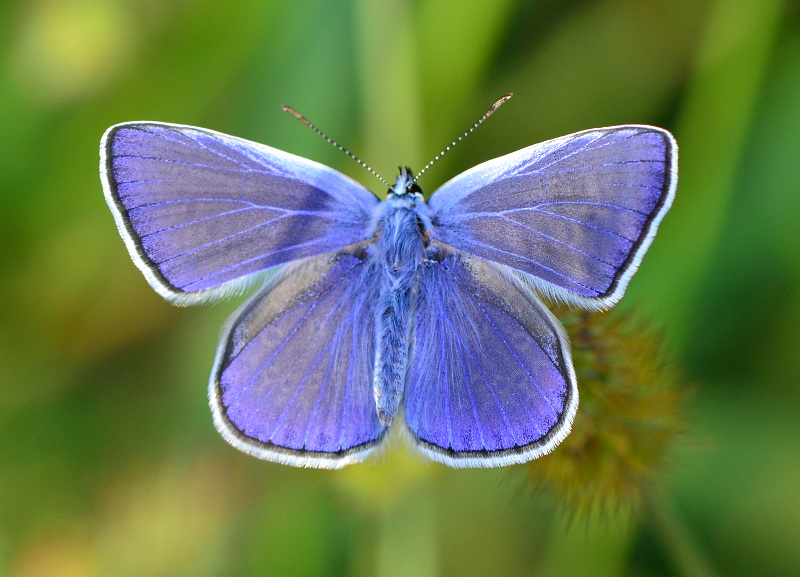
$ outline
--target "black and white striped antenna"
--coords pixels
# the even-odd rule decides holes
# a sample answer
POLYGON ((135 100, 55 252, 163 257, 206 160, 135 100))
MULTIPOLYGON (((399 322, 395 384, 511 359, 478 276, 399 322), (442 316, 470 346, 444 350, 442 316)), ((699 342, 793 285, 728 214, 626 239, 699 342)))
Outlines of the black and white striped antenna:
POLYGON ((513 96, 513 93, 508 93, 492 105, 492 107, 471 127, 463 134, 444 149, 413 178, 412 182, 416 182, 420 176, 445 154, 472 132, 490 116, 501 106, 513 96))
POLYGON ((286 105, 282 105, 282 109, 301 121, 328 142, 346 154, 367 170, 384 184, 391 189, 391 185, 374 170, 368 165, 362 161, 347 149, 335 141, 330 138, 296 110, 286 105))

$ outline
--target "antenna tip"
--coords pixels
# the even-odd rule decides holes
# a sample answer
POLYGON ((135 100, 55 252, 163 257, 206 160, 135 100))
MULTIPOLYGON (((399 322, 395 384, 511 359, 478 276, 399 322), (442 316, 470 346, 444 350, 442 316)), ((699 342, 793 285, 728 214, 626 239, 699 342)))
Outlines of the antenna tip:
POLYGON ((509 92, 498 100, 491 108, 490 111, 493 112, 502 105, 510 99, 513 95, 513 93, 509 92))
POLYGON ((298 118, 302 118, 301 114, 291 107, 286 105, 281 105, 282 110, 298 118))
POLYGON ((313 129, 315 128, 303 115, 291 107, 286 105, 282 105, 282 109, 313 129))

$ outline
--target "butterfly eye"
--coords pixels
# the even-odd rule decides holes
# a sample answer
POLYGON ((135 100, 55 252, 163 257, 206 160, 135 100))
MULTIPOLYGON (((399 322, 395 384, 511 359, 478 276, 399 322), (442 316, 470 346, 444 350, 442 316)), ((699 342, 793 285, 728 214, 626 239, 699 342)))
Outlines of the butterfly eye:
POLYGON ((422 190, 416 182, 412 182, 407 188, 407 192, 410 193, 415 193, 422 194, 423 192, 422 190))

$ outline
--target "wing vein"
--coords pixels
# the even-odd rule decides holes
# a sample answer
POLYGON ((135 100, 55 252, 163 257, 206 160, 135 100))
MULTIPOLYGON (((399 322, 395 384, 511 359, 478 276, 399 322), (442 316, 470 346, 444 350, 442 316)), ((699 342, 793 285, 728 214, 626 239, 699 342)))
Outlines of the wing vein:
MULTIPOLYGON (((526 366, 510 346, 492 321, 486 310, 480 303, 480 297, 469 290, 446 265, 442 263, 444 268, 463 288, 467 292, 475 299, 477 305, 481 310, 486 320, 497 338, 502 342, 506 349, 517 362, 522 370, 527 375, 530 382, 532 382, 542 396, 553 411, 558 415, 558 410, 553 406, 553 402, 542 389, 538 382, 533 377, 526 366)), ((530 336, 530 333, 514 318, 498 307, 485 300, 483 301, 509 319, 523 331, 530 336)))
MULTIPOLYGON (((173 128, 157 131, 147 130, 143 127, 139 126, 133 128, 159 138, 167 142, 173 143, 186 148, 187 143, 175 138, 170 138, 171 135, 179 135, 191 141, 211 154, 228 161, 246 170, 252 169, 252 167, 247 166, 225 155, 218 151, 213 150, 191 135, 192 129, 184 131, 173 128)), ((228 144, 218 140, 224 146, 230 147, 228 144)))
POLYGON ((477 245, 499 253, 509 255, 518 258, 550 272, 570 282, 578 285, 592 292, 597 292, 597 290, 575 279, 573 279, 543 264, 515 253, 503 250, 486 243, 472 239, 468 239, 466 243, 477 245))
MULTIPOLYGON (((302 448, 305 448, 308 442, 308 437, 311 425, 315 420, 322 398, 327 387, 332 368, 335 362, 336 356, 335 350, 330 356, 330 360, 327 367, 315 404, 305 428, 303 436, 303 441, 302 448)), ((338 446, 341 448, 341 441, 338 446)), ((341 431, 340 433, 340 439, 341 437, 341 431)))
MULTIPOLYGON (((185 136, 194 142, 205 150, 211 154, 228 161, 240 167, 245 171, 249 171, 253 169, 253 167, 244 164, 218 151, 212 149, 202 142, 190 134, 181 132, 181 134, 185 136)), ((226 143, 223 143, 224 146, 230 146, 226 143)))
MULTIPOLYGON (((604 133, 593 140, 585 142, 581 147, 567 155, 561 156, 542 166, 537 169, 537 172, 548 168, 551 166, 578 154, 585 151, 590 145, 605 138, 610 133, 604 133)), ((559 147, 550 151, 550 154, 555 154, 569 144, 571 141, 567 140, 559 147)), ((517 173, 523 172, 523 170, 518 170, 517 173)), ((526 166, 520 168, 527 168, 530 164, 526 166)), ((533 164, 535 160, 530 163, 533 164)))
MULTIPOLYGON (((517 439, 510 421, 505 410, 494 391, 487 376, 480 363, 470 354, 470 359, 482 378, 484 383, 500 413, 511 437, 516 445, 518 444, 517 439)), ((477 298, 475 294, 471 295, 476 299, 476 304, 482 311, 486 319, 492 328, 495 334, 499 335, 488 316, 481 305, 477 303, 477 298)), ((508 350, 507 344, 503 341, 504 344, 508 350)), ((448 271, 452 277, 452 271, 448 271)), ((453 326, 451 322, 451 327, 453 326)))
POLYGON ((168 231, 175 230, 191 225, 218 218, 242 212, 253 210, 265 210, 252 207, 244 207, 223 212, 189 221, 171 225, 145 234, 139 236, 143 239, 153 235, 168 231))
MULTIPOLYGON (((256 373, 229 404, 231 405, 238 401, 239 397, 247 391, 254 381, 265 370, 267 366, 277 355, 299 329, 319 303, 323 295, 337 285, 346 277, 352 273, 361 264, 359 263, 340 277, 335 282, 325 289, 314 298, 303 300, 283 311, 262 328, 258 332, 240 351, 236 356, 238 356, 251 346, 256 339, 266 330, 281 318, 293 310, 305 303, 311 301, 309 308, 301 317, 293 329, 264 363, 256 373)), ((236 357, 231 357, 232 361, 236 357)))
POLYGON ((444 394, 445 404, 446 418, 448 437, 448 447, 452 448, 453 444, 453 435, 452 431, 453 427, 452 416, 452 412, 450 406, 450 385, 448 379, 448 366, 446 352, 444 333, 440 328, 440 339, 442 354, 442 371, 443 381, 445 388, 445 396, 444 394))
POLYGON ((579 171, 592 170, 605 167, 625 165, 626 164, 649 163, 664 164, 664 160, 644 159, 632 159, 630 160, 600 164, 598 165, 592 165, 553 171, 533 171, 525 174, 540 174, 544 175, 555 174, 564 174, 579 171))
MULTIPOLYGON (((351 390, 351 380, 353 372, 352 368, 355 363, 354 358, 354 354, 357 344, 357 336, 355 326, 351 332, 350 347, 348 353, 348 364, 345 381, 345 388, 340 422, 343 424, 347 422, 346 418, 348 414, 351 390)), ((343 448, 344 444, 345 427, 342 426, 339 437, 339 446, 343 448)))
MULTIPOLYGON (((319 354, 306 373, 297 385, 293 394, 286 406, 284 408, 276 422, 276 424, 268 438, 270 442, 278 431, 286 417, 291 407, 299 394, 303 386, 311 377, 311 376, 323 359, 326 353, 332 348, 333 339, 319 354)), ((326 315, 326 320, 329 318, 330 310, 327 317, 326 315)))
POLYGON ((503 215, 500 218, 523 228, 566 247, 567 248, 593 259, 601 263, 613 268, 614 265, 605 261, 598 257, 582 250, 556 238, 546 234, 538 230, 534 229, 515 220, 509 218, 503 215))
MULTIPOLYGON (((197 251, 231 239, 246 233, 251 232, 261 227, 267 226, 277 221, 294 215, 283 214, 270 220, 258 224, 246 229, 206 243, 194 247, 188 250, 171 256, 162 260, 154 262, 158 265, 168 262, 172 260, 192 253, 197 251)), ((200 278, 196 281, 203 280, 203 278, 200 278)))
POLYGON ((245 171, 238 169, 207 165, 166 158, 162 157, 145 155, 125 154, 111 154, 112 158, 132 158, 144 160, 152 160, 160 162, 190 166, 209 169, 217 171, 225 171, 240 174, 244 172, 264 173, 261 170, 249 169, 245 171))
POLYGON ((635 239, 630 239, 623 235, 615 231, 576 219, 545 210, 536 209, 537 212, 564 219, 599 231, 607 233, 618 237, 629 242, 635 242, 635 239))
POLYGON ((318 244, 324 240, 324 238, 319 238, 305 243, 301 243, 264 253, 258 255, 232 265, 221 269, 209 274, 199 277, 180 287, 182 290, 189 286, 209 279, 241 267, 250 263, 282 252, 294 250, 318 244))
POLYGON ((632 208, 610 203, 605 203, 590 201, 552 201, 550 202, 543 202, 527 207, 513 208, 501 211, 491 212, 463 212, 459 214, 448 215, 448 219, 452 221, 471 219, 481 217, 494 217, 516 212, 531 212, 538 211, 539 207, 561 205, 577 205, 600 206, 628 211, 647 217, 649 214, 632 208))
MULTIPOLYGON (((481 443, 484 448, 487 448, 487 444, 485 440, 483 429, 481 425, 474 398, 471 388, 466 386, 467 392, 470 399, 474 419, 481 443)), ((475 362, 469 350, 459 338, 455 328, 449 318, 445 317, 445 321, 450 327, 455 339, 459 341, 461 350, 468 356, 469 356, 473 363, 475 362)))

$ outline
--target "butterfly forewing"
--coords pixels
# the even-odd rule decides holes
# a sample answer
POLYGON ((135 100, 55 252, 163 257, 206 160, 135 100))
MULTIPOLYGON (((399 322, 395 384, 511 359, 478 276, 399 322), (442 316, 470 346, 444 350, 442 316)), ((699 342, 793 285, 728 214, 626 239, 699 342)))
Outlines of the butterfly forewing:
POLYGON ((293 465, 336 468, 361 460, 376 447, 385 429, 378 420, 372 390, 372 379, 375 354, 375 321, 374 304, 377 299, 379 271, 366 257, 362 246, 356 246, 341 252, 320 256, 289 267, 279 280, 256 295, 235 314, 221 343, 210 383, 210 399, 217 427, 226 439, 238 448, 261 458, 293 465))
POLYGON ((323 165, 259 144, 199 128, 155 123, 126 123, 109 128, 101 143, 101 171, 106 197, 133 258, 154 288, 166 298, 182 303, 197 302, 224 292, 237 280, 281 264, 342 248, 367 237, 372 212, 379 200, 359 184, 323 165))
POLYGON ((677 179, 677 148, 671 135, 663 129, 647 126, 627 125, 585 131, 532 146, 477 166, 445 184, 430 199, 432 236, 459 249, 508 266, 529 275, 529 282, 548 295, 590 308, 610 307, 619 300, 671 203, 677 179))
POLYGON ((578 395, 567 341, 558 322, 538 300, 500 266, 476 257, 443 248, 438 258, 430 260, 424 267, 419 282, 412 351, 404 403, 407 426, 422 452, 434 460, 456 467, 489 467, 524 462, 552 450, 568 433, 577 407, 578 395))

